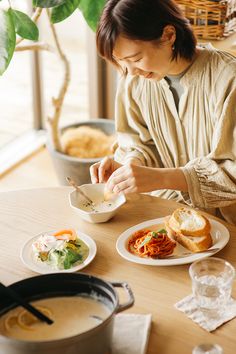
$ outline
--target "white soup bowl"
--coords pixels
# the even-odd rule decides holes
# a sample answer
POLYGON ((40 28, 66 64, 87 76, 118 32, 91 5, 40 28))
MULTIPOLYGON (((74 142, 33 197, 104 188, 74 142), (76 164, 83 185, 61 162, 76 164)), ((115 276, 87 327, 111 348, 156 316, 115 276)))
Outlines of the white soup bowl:
POLYGON ((104 197, 105 183, 101 183, 97 184, 85 184, 80 186, 80 189, 93 201, 93 205, 89 204, 83 196, 82 194, 75 190, 69 194, 69 200, 71 208, 79 215, 82 219, 91 223, 100 223, 105 222, 112 218, 116 214, 119 209, 126 201, 124 194, 118 194, 120 195, 113 194, 109 199, 104 201, 104 197))

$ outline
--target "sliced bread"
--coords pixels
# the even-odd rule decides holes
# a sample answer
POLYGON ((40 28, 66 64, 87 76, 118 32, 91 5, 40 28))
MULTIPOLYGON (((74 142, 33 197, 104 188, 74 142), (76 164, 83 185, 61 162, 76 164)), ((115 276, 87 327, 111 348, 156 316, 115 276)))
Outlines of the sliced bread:
POLYGON ((197 253, 195 252, 200 252, 206 250, 212 246, 212 239, 210 233, 207 234, 202 236, 196 237, 197 236, 192 237, 190 236, 186 236, 182 234, 176 234, 175 236, 175 240, 183 246, 192 252, 197 253))
POLYGON ((200 252, 206 250, 212 246, 212 238, 210 233, 211 227, 209 220, 198 212, 194 210, 187 208, 182 208, 176 209, 170 217, 166 218, 165 225, 168 235, 172 239, 173 239, 192 252, 200 252))
POLYGON ((183 207, 182 208, 176 209, 170 217, 168 222, 169 226, 175 233, 184 235, 188 236, 189 235, 193 237, 198 236, 206 235, 210 233, 211 226, 209 220, 198 212, 192 209, 183 207))

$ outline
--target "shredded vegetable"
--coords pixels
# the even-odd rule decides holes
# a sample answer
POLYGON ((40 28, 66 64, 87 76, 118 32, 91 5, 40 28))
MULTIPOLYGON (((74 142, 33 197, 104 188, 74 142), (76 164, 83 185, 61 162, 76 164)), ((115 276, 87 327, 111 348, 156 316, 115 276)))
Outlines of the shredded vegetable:
POLYGON ((73 266, 81 263, 87 258, 89 251, 88 246, 78 237, 73 229, 68 229, 64 230, 61 230, 51 234, 46 233, 41 235, 32 245, 32 249, 35 256, 38 261, 44 262, 54 268, 59 269, 69 269, 73 266))

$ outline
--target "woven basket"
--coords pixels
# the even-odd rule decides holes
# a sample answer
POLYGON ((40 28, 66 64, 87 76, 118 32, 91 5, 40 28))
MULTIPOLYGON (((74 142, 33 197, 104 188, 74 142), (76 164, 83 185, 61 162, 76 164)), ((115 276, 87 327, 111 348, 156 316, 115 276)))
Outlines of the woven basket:
POLYGON ((208 39, 220 39, 228 36, 232 33, 236 31, 236 0, 227 0, 223 1, 217 0, 174 0, 180 7, 184 13, 186 18, 189 20, 193 28, 195 34, 197 38, 208 39))

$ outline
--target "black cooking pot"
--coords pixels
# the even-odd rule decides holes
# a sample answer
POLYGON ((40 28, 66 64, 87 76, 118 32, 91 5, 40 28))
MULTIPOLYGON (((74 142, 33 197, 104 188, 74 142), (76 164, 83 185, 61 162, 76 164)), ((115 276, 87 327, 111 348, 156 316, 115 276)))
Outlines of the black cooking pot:
MULTIPOLYGON (((93 296, 95 294, 104 299, 105 304, 111 311, 109 317, 95 327, 87 331, 69 338, 46 341, 26 341, 10 338, 0 335, 0 353, 3 354, 100 354, 108 354, 110 351, 113 327, 114 315, 132 306, 134 302, 134 298, 131 290, 127 283, 121 282, 108 282, 93 276, 81 273, 58 273, 54 274, 42 275, 26 279, 10 285, 10 287, 20 294, 24 298, 28 301, 33 301, 45 298, 63 296, 84 295, 93 296), (115 287, 121 287, 128 293, 128 301, 123 304, 119 304, 119 299, 115 287)), ((8 298, 2 293, 0 293, 0 316, 4 314, 18 305, 12 300, 8 298)))

